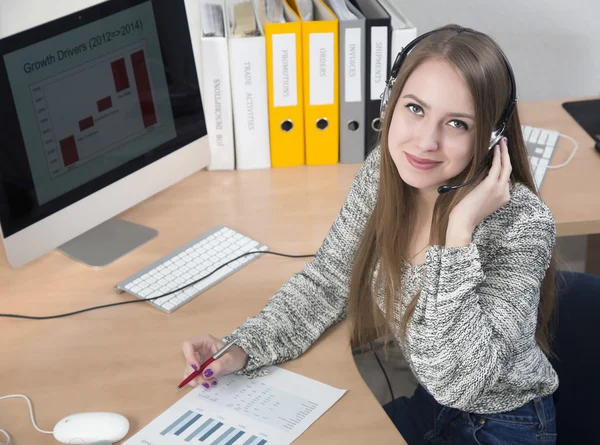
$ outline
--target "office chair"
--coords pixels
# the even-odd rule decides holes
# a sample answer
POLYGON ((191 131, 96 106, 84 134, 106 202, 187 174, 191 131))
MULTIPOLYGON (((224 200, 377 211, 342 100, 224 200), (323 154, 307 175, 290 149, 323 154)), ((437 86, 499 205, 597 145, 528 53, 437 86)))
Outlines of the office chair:
POLYGON ((551 362, 558 375, 560 381, 558 390, 554 395, 557 417, 558 445, 573 444, 587 444, 598 443, 598 420, 600 416, 600 355, 597 350, 600 343, 600 277, 582 273, 558 271, 556 277, 558 299, 557 322, 553 344, 553 351, 556 357, 551 357, 551 362))

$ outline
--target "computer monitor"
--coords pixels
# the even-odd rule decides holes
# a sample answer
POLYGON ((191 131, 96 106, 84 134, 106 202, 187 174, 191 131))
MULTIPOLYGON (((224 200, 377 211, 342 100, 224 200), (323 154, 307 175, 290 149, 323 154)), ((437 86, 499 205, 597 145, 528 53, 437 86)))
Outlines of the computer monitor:
POLYGON ((55 2, 43 0, 2 0, 0 27, 3 37, 0 41, 0 225, 8 263, 17 268, 56 248, 93 266, 102 266, 156 235, 156 231, 119 220, 115 216, 209 164, 210 153, 200 91, 197 65, 184 0, 74 0, 55 2))

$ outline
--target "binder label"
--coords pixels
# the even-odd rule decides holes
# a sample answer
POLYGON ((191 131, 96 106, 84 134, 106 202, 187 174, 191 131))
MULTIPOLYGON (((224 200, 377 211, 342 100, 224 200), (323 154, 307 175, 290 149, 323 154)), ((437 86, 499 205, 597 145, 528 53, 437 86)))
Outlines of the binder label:
POLYGON ((388 28, 385 26, 377 26, 371 28, 371 49, 370 72, 370 100, 380 100, 384 91, 387 72, 388 40, 388 28))
POLYGON ((345 28, 345 46, 344 50, 345 58, 344 64, 345 70, 344 82, 345 102, 361 102, 362 98, 361 91, 362 87, 361 72, 361 28, 345 28))
POLYGON ((272 69, 274 107, 289 106, 294 106, 298 105, 297 90, 296 44, 296 35, 292 33, 284 34, 272 34, 272 58, 273 62, 272 69))
POLYGON ((328 105, 334 103, 334 36, 332 32, 326 33, 311 33, 309 36, 309 79, 310 105, 328 105))

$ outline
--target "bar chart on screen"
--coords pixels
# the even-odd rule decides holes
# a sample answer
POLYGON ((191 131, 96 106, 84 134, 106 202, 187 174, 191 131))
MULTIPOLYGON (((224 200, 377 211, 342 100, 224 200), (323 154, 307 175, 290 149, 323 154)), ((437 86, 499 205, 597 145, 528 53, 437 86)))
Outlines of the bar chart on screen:
POLYGON ((154 130, 160 123, 155 104, 152 81, 149 70, 145 38, 89 62, 73 67, 60 73, 30 85, 30 91, 48 165, 49 175, 54 178, 93 159, 119 147, 154 130))
POLYGON ((273 366, 266 376, 252 379, 238 375, 230 375, 220 378, 217 385, 207 389, 196 387, 124 443, 124 445, 184 445, 190 443, 216 445, 283 445, 290 444, 296 439, 343 395, 345 391, 273 366))

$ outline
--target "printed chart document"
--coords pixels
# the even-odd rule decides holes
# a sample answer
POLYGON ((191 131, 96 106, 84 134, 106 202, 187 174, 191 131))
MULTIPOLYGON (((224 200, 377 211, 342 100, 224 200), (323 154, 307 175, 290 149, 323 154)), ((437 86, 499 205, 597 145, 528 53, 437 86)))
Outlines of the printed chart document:
POLYGON ((191 444, 230 445, 283 445, 290 444, 347 392, 272 365, 268 375, 252 379, 244 376, 230 375, 220 378, 217 385, 208 389, 201 387, 195 388, 123 444, 125 445, 180 445, 191 444))

